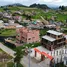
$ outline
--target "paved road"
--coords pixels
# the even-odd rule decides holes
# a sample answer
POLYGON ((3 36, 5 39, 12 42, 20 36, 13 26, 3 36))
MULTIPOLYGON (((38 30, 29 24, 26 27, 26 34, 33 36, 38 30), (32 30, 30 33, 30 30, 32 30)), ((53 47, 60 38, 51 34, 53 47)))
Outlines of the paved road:
MULTIPOLYGON (((31 57, 30 60, 31 58, 30 63, 30 67, 49 67, 48 62, 47 64, 48 60, 47 60, 37 63, 32 61, 31 57)), ((25 55, 21 62, 22 65, 23 63, 25 67, 29 67, 29 59, 28 54, 26 57, 25 55)))
POLYGON ((10 56, 15 57, 14 54, 16 52, 11 49, 7 47, 1 43, 0 44, 0 48, 5 52, 10 55, 10 56))

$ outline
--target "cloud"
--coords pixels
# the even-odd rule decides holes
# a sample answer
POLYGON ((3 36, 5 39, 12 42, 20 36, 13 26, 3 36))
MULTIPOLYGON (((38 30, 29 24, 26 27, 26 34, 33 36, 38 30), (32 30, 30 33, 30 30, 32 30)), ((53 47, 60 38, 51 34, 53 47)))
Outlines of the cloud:
POLYGON ((49 2, 47 3, 52 2, 62 2, 64 0, 38 0, 41 2, 49 2))
POLYGON ((52 0, 55 2, 62 2, 64 0, 52 0))
POLYGON ((15 3, 20 3, 25 5, 29 5, 35 3, 47 4, 60 5, 67 5, 67 0, 0 0, 0 5, 8 4, 12 3, 10 4, 15 3))
POLYGON ((39 0, 39 2, 52 2, 52 0, 39 0))

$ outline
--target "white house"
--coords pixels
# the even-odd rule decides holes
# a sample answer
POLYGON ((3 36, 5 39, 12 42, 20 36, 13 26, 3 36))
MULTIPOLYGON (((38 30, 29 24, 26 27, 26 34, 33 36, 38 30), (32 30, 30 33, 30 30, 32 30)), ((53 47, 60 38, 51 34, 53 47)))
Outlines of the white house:
POLYGON ((15 20, 10 20, 8 21, 10 25, 14 24, 15 20))
POLYGON ((1 19, 0 21, 0 28, 3 28, 4 27, 4 23, 1 19))

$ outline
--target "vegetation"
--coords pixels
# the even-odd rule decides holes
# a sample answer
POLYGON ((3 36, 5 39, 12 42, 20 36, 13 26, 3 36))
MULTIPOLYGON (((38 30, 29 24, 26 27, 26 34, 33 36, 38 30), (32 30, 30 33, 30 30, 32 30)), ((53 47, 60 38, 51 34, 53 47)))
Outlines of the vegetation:
MULTIPOLYGON (((7 67, 5 66, 10 67, 14 67, 14 63, 12 62, 7 62, 9 63, 6 62, 4 63, 0 63, 0 67, 7 67)), ((18 63, 19 67, 23 67, 20 63, 19 65, 18 63)))
POLYGON ((64 10, 65 10, 65 7, 64 6, 60 6, 59 9, 64 10))
POLYGON ((64 66, 63 62, 62 63, 58 63, 57 62, 56 67, 67 67, 65 66, 64 66))
POLYGON ((45 10, 43 9, 47 9, 50 8, 46 5, 44 4, 35 4, 37 3, 30 5, 30 7, 34 7, 39 8, 45 10))
POLYGON ((44 36, 46 33, 48 29, 42 29, 44 30, 40 30, 40 36, 44 36))
MULTIPOLYGON (((49 9, 49 7, 47 5, 44 5, 44 4, 32 4, 32 5, 30 5, 30 7, 24 7, 24 6, 9 6, 6 8, 9 9, 13 13, 14 11, 22 10, 22 14, 24 13, 27 13, 28 12, 32 14, 33 12, 34 16, 32 16, 32 19, 41 19, 41 17, 40 16, 43 16, 46 19, 47 18, 47 20, 50 20, 52 16, 56 16, 56 21, 62 21, 62 22, 65 22, 65 20, 67 20, 67 12, 66 12, 67 7, 61 6, 59 8, 63 10, 59 10, 60 11, 52 10, 52 9, 49 9), (48 9, 48 12, 44 11, 45 9, 48 9), (32 6, 33 8, 31 8, 32 6), (64 14, 65 12, 66 14, 64 14), (41 8, 42 8, 42 9, 41 8), (44 10, 43 9, 44 9, 44 10), (34 13, 35 13, 35 14, 34 13)), ((0 8, 1 12, 2 10, 5 11, 3 10, 3 7, 0 8)), ((25 16, 22 15, 23 18, 25 18, 25 16)))
POLYGON ((67 6, 59 6, 59 9, 63 11, 67 11, 67 6))
POLYGON ((24 48, 28 47, 32 48, 40 46, 40 41, 39 43, 27 44, 22 45, 24 46, 20 46, 16 47, 16 49, 13 50, 16 50, 18 48, 19 49, 26 49, 24 48))
POLYGON ((14 61, 15 62, 17 67, 19 67, 19 66, 21 59, 22 57, 23 59, 24 51, 21 50, 23 49, 18 49, 17 47, 16 51, 14 61))
POLYGON ((0 29, 0 36, 15 36, 16 34, 16 30, 14 29, 0 29))
MULTIPOLYGON (((14 63, 13 62, 9 62, 8 64, 7 62, 7 67, 14 67, 14 63)), ((18 64, 19 67, 24 67, 20 64, 18 64)))

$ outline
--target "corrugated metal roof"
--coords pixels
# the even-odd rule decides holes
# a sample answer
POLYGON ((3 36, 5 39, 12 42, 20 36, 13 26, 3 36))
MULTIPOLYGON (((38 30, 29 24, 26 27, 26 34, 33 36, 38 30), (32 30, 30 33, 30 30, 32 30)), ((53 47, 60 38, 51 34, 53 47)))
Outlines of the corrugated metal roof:
POLYGON ((64 34, 53 30, 50 30, 46 32, 56 35, 60 35, 64 34))
POLYGON ((56 40, 56 39, 46 35, 41 38, 43 38, 47 40, 52 42, 56 40))

